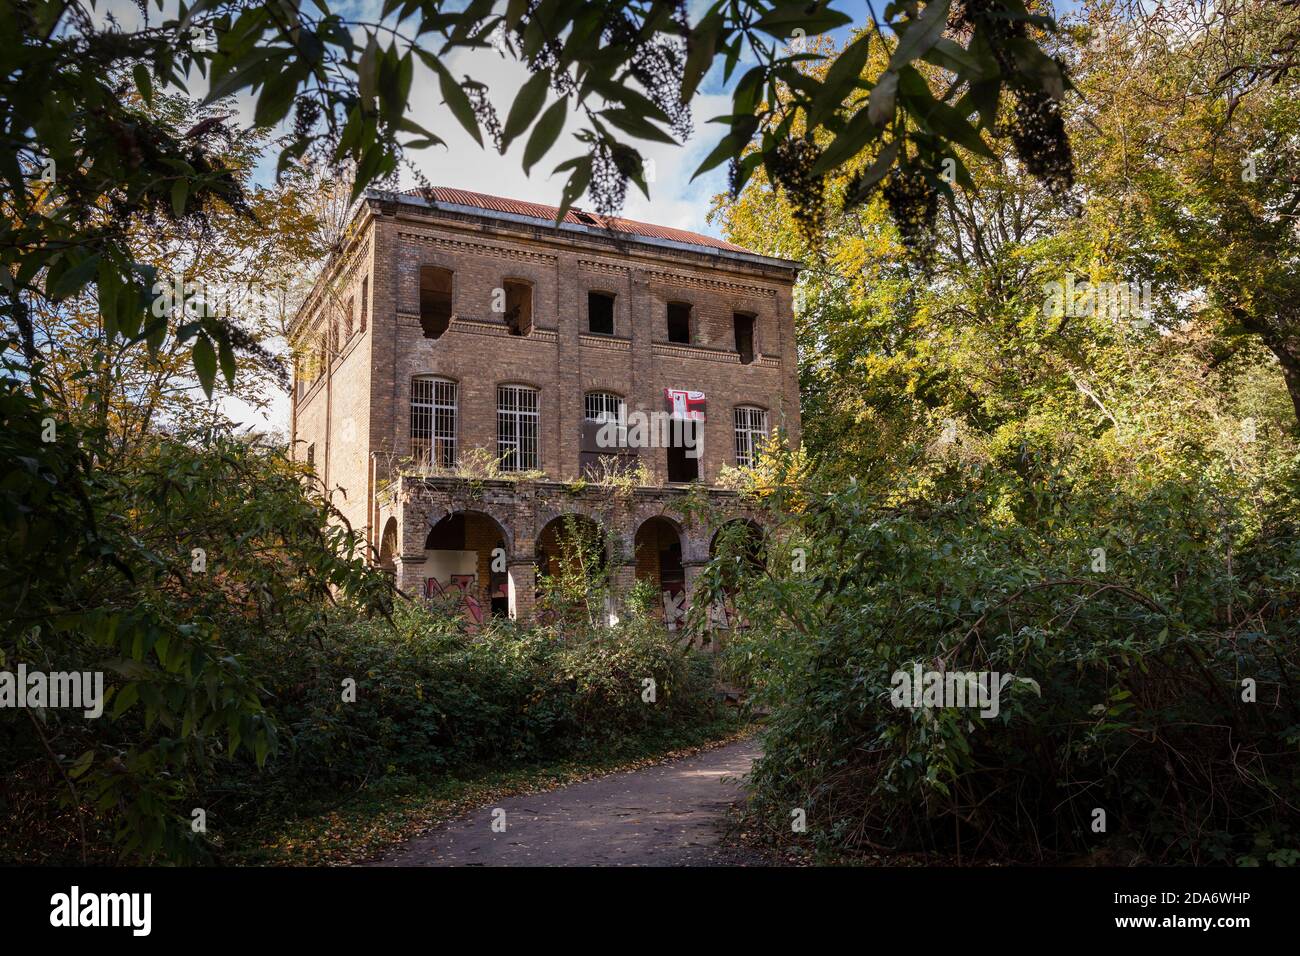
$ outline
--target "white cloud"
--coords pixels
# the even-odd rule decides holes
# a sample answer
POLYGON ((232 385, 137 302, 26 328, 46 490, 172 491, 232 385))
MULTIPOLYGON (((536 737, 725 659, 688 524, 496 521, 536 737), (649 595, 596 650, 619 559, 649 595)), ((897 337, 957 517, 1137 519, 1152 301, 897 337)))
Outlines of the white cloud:
MULTIPOLYGON (((586 152, 585 145, 572 138, 585 124, 585 115, 569 110, 564 131, 548 154, 526 175, 522 168, 522 156, 528 133, 517 138, 503 157, 488 144, 481 148, 456 121, 443 103, 437 78, 421 63, 416 69, 412 91, 410 116, 445 140, 447 145, 412 152, 409 158, 432 184, 554 205, 559 203, 568 173, 550 174, 558 163, 586 152)), ((724 127, 706 121, 729 110, 729 96, 715 94, 698 96, 694 104, 695 136, 686 144, 637 143, 645 159, 653 161, 655 181, 650 184, 650 200, 630 185, 623 216, 714 235, 719 233, 705 222, 712 196, 725 187, 725 170, 714 170, 691 183, 691 175, 724 132, 724 127)), ((503 122, 515 93, 529 75, 526 66, 487 49, 452 53, 445 63, 457 80, 467 75, 487 85, 491 99, 503 122)), ((415 185, 404 175, 403 188, 415 185)), ((589 198, 578 201, 589 209, 589 198)))

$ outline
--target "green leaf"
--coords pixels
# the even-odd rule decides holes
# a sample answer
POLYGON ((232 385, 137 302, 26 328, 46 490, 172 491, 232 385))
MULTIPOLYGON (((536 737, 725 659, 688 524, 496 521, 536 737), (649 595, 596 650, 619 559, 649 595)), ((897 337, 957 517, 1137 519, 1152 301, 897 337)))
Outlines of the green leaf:
POLYGON ((894 116, 899 80, 899 74, 891 70, 882 74, 871 92, 867 112, 870 122, 876 127, 884 127, 894 116))
POLYGON ((812 170, 812 175, 822 175, 850 160, 880 135, 879 129, 873 121, 868 108, 861 108, 849 121, 843 129, 821 155, 812 170))
POLYGON ((676 146, 676 141, 668 134, 643 117, 629 110, 621 109, 607 109, 598 114, 623 131, 641 139, 662 142, 676 146))
POLYGON ((985 72, 983 65, 973 54, 954 41, 945 37, 940 37, 931 48, 920 59, 955 73, 968 82, 972 82, 983 77, 985 72))
POLYGON ((770 11, 754 23, 753 27, 775 37, 782 38, 793 36, 795 30, 803 30, 805 35, 811 36, 827 32, 852 23, 852 17, 842 12, 828 8, 810 10, 810 4, 796 3, 780 6, 770 11))
POLYGON ((221 370, 228 386, 233 388, 236 374, 236 360, 233 349, 227 335, 221 335, 218 342, 218 351, 221 370))
POLYGON ((899 43, 890 60, 889 69, 896 70, 922 55, 934 45, 945 28, 951 0, 930 0, 918 18, 912 21, 900 38, 899 43))
POLYGON ((584 156, 560 165, 564 167, 571 165, 572 171, 562 193, 561 202, 557 212, 556 224, 560 223, 567 212, 586 189, 590 182, 592 174, 592 162, 590 156, 584 156))
POLYGON ((297 92, 297 71, 283 69, 269 76, 264 84, 258 99, 254 114, 254 125, 259 128, 271 128, 287 114, 297 92))
POLYGON ((187 179, 183 178, 178 178, 173 184, 171 192, 171 201, 173 210, 178 219, 184 216, 189 187, 189 183, 187 179))
POLYGON ((456 80, 439 59, 427 51, 417 47, 416 52, 423 60, 439 77, 440 88, 444 101, 462 127, 482 146, 483 142, 481 134, 473 107, 462 85, 456 80))
POLYGON ((836 110, 847 95, 857 84, 869 55, 871 34, 865 31, 837 57, 821 85, 821 91, 812 108, 808 124, 815 126, 820 125, 821 118, 836 110))
POLYGON ((686 103, 691 100, 699 84, 713 62, 717 46, 718 32, 723 23, 719 11, 722 3, 717 3, 699 22, 688 39, 688 52, 683 74, 681 97, 686 103))
POLYGON ((540 111, 545 100, 550 78, 550 70, 542 70, 529 78, 516 96, 504 125, 502 141, 502 151, 509 147, 510 142, 527 128, 540 111))
POLYGON ((115 695, 112 714, 115 719, 139 701, 139 688, 136 682, 126 683, 115 695))
POLYGON ((208 398, 212 397, 217 362, 216 354, 211 341, 205 334, 200 333, 192 350, 193 365, 202 387, 208 398))
POLYGON ((534 128, 525 147, 522 163, 523 170, 527 174, 535 163, 543 157, 555 143, 563 128, 566 115, 566 99, 559 99, 544 112, 534 128))
POLYGON ((153 96, 152 79, 148 69, 143 63, 137 63, 133 68, 134 81, 141 96, 147 106, 152 106, 153 96))
POLYGON ((86 284, 98 271, 100 255, 92 255, 84 258, 60 273, 50 292, 51 298, 58 300, 74 294, 81 290, 86 284))
POLYGON ((90 767, 94 757, 94 750, 88 750, 82 754, 72 766, 68 769, 68 776, 73 779, 76 779, 83 775, 90 767))
POLYGON ((694 172, 692 179, 730 159, 739 156, 749 143, 760 121, 757 116, 741 116, 734 119, 731 133, 725 136, 694 172))

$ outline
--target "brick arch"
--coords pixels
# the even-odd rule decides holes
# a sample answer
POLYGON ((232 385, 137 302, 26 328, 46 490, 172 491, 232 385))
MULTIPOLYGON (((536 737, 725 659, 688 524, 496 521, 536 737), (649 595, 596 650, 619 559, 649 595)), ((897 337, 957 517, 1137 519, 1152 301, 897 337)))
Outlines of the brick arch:
POLYGON ((558 497, 553 500, 539 501, 536 506, 535 519, 535 536, 539 538, 545 527, 557 519, 570 514, 575 514, 589 519, 605 529, 607 536, 612 536, 615 532, 615 518, 613 506, 607 501, 591 501, 587 497, 575 495, 571 497, 558 497))
POLYGON ((380 548, 378 562, 380 567, 387 571, 395 571, 396 565, 396 559, 400 550, 398 538, 398 522, 396 516, 389 516, 383 525, 380 541, 380 548))
POLYGON ((515 536, 513 529, 514 516, 512 510, 490 502, 481 502, 463 503, 454 501, 445 506, 434 505, 423 517, 423 532, 426 537, 440 521, 458 514, 483 516, 493 521, 502 535, 508 560, 514 560, 518 557, 516 553, 515 536))
POLYGON ((597 534, 606 568, 610 568, 612 555, 611 540, 616 537, 610 524, 578 508, 564 509, 544 522, 539 515, 535 538, 535 557, 538 573, 542 574, 547 573, 551 563, 558 558, 560 549, 564 546, 560 540, 567 528, 567 519, 576 518, 580 522, 585 522, 597 534))
POLYGON ((647 581, 666 591, 684 594, 686 584, 684 571, 687 545, 687 537, 681 524, 668 515, 660 513, 651 515, 636 523, 633 535, 634 578, 639 581, 647 581), (663 562, 665 553, 671 554, 675 549, 676 555, 671 564, 666 567, 663 562))
POLYGON ((461 508, 453 507, 432 509, 425 534, 424 553, 430 555, 473 552, 472 571, 460 558, 444 563, 431 556, 422 571, 425 596, 453 596, 459 589, 467 613, 477 624, 496 609, 512 617, 516 615, 516 594, 519 585, 532 581, 516 580, 517 573, 511 566, 512 535, 508 523, 501 521, 486 510, 473 507, 461 508), (497 546, 505 550, 505 568, 495 566, 497 546))

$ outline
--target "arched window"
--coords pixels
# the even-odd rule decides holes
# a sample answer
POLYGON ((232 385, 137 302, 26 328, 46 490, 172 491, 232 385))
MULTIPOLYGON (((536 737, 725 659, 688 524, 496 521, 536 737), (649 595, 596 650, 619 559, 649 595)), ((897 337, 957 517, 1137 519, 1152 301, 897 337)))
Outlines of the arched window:
POLYGON ((737 406, 734 410, 736 464, 741 467, 751 467, 757 462, 758 452, 768 432, 768 414, 766 410, 755 406, 737 406))
POLYGON ((431 376, 422 376, 412 380, 411 405, 411 444, 412 454, 417 463, 434 467, 451 468, 457 464, 458 385, 455 381, 431 376))
POLYGON ((586 393, 584 403, 584 416, 586 420, 592 422, 625 421, 626 417, 624 400, 616 394, 609 392, 594 391, 586 393))
POLYGON ((503 471, 529 471, 539 469, 539 392, 533 388, 521 385, 499 385, 497 389, 497 439, 498 457, 503 471))

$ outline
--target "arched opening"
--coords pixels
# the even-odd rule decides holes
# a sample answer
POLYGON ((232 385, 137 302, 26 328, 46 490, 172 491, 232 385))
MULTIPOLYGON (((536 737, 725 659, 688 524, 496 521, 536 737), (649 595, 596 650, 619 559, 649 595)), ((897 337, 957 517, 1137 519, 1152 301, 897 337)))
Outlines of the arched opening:
POLYGON ((753 520, 737 518, 724 523, 717 529, 710 543, 710 558, 721 560, 722 599, 711 608, 709 618, 714 624, 725 627, 743 626, 736 613, 736 596, 746 579, 762 572, 766 564, 766 544, 763 529, 753 520))
POLYGON ((682 559, 682 542, 676 526, 667 518, 656 516, 648 519, 639 526, 634 539, 635 557, 635 576, 637 581, 650 583, 661 597, 656 607, 670 630, 676 630, 683 620, 685 608, 685 574, 682 559))
POLYGON ((512 596, 506 560, 508 554, 506 533, 494 518, 479 512, 456 512, 446 516, 432 526, 425 543, 425 563, 424 596, 430 600, 440 600, 461 606, 469 620, 480 624, 490 616, 509 616, 512 612, 512 596))
POLYGON ((563 620, 574 614, 594 621, 598 608, 594 605, 606 597, 609 570, 606 537, 599 525, 589 517, 578 514, 567 514, 551 520, 537 537, 537 603, 544 617, 563 620))
POLYGON ((396 569, 397 535, 397 522, 395 517, 390 517, 385 524, 381 536, 379 559, 378 563, 380 568, 390 573, 395 573, 396 569))

